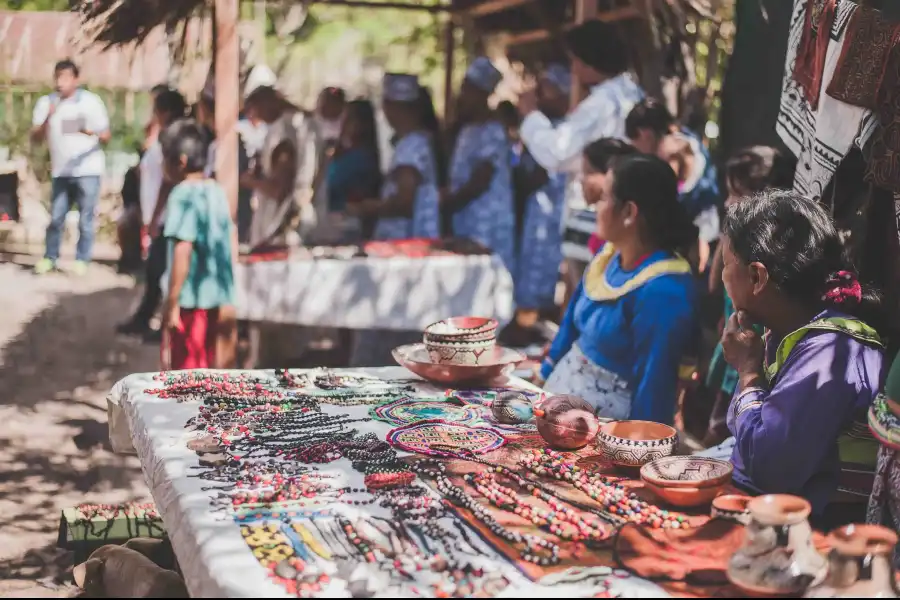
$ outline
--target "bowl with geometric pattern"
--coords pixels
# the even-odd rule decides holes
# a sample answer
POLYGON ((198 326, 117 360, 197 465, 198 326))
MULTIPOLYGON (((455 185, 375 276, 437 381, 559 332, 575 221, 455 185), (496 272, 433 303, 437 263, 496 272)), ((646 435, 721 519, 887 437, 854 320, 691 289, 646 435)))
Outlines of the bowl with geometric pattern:
POLYGON ((601 425, 597 440, 598 448, 609 461, 618 466, 636 468, 658 459, 673 455, 677 444, 677 433, 674 428, 663 424, 649 421, 629 420, 612 422, 601 425))

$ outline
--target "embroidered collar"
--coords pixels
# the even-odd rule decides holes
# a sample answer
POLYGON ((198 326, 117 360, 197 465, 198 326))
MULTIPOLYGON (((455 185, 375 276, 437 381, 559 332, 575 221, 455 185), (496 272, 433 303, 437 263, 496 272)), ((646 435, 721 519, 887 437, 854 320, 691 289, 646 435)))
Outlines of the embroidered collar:
POLYGON ((607 271, 610 264, 616 255, 615 249, 612 244, 606 243, 601 251, 593 260, 586 271, 584 278, 584 291, 589 298, 595 301, 607 301, 617 299, 658 277, 670 274, 686 274, 692 272, 689 263, 684 259, 680 257, 669 258, 657 261, 643 267, 626 282, 618 286, 611 284, 607 277, 607 271))

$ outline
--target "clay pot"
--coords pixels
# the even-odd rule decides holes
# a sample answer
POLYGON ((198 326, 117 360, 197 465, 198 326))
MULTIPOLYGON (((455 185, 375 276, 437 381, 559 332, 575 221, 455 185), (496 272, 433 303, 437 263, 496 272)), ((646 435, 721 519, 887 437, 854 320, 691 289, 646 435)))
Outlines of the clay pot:
POLYGON ((832 549, 828 558, 828 576, 822 584, 810 589, 804 597, 810 598, 894 598, 898 597, 891 558, 894 548, 898 542, 898 537, 895 532, 884 527, 872 525, 854 525, 850 524, 829 534, 829 544, 832 549))
POLYGON ((482 341, 495 339, 498 326, 498 321, 494 319, 478 317, 453 317, 429 325, 424 332, 425 342, 441 342, 482 341))
POLYGON ((724 495, 716 497, 712 502, 711 515, 712 519, 721 519, 733 521, 744 525, 748 525, 750 521, 750 514, 748 509, 748 505, 752 498, 748 496, 738 495, 724 495))
POLYGON ((640 474, 646 488, 671 505, 682 507, 698 506, 711 502, 730 480, 733 468, 730 463, 709 458, 688 456, 671 456, 652 461, 641 468, 640 474))
POLYGON ((392 353, 397 363, 425 380, 443 385, 486 384, 502 377, 513 370, 517 364, 527 359, 522 353, 507 348, 495 347, 491 355, 476 365, 440 364, 433 362, 424 344, 411 344, 395 348, 392 353))
POLYGON ((786 495, 768 495, 753 499, 747 504, 751 520, 746 529, 746 538, 743 546, 730 560, 727 575, 730 582, 746 594, 754 596, 767 596, 797 594, 824 578, 826 570, 826 560, 815 550, 808 518, 811 511, 810 504, 802 498, 786 495))
POLYGON ((588 444, 596 437, 599 427, 599 422, 593 411, 593 407, 580 397, 563 395, 550 397, 534 408, 534 413, 538 430, 540 434, 550 447, 560 450, 576 450, 582 448, 588 444))
POLYGON ((508 391, 500 394, 493 402, 491 406, 492 415, 497 422, 511 425, 527 423, 531 421, 534 417, 534 412, 532 403, 528 396, 524 393, 516 391, 508 391))
POLYGON ((647 421, 620 421, 603 424, 597 437, 599 449, 608 460, 616 465, 626 467, 640 467, 649 462, 672 455, 676 447, 677 433, 674 428, 659 423, 647 421))
POLYGON ((468 365, 477 365, 491 361, 495 354, 496 345, 494 340, 478 342, 451 342, 443 343, 427 342, 425 345, 431 360, 435 364, 468 365))

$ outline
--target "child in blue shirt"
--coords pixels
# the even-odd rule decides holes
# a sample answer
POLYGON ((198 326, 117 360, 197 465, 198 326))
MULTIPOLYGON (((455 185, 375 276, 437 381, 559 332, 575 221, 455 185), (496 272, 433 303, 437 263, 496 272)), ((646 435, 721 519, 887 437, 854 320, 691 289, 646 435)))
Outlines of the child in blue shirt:
POLYGON ((219 312, 222 307, 235 305, 233 262, 233 224, 230 207, 223 189, 205 174, 208 151, 207 136, 201 126, 191 120, 182 120, 168 127, 160 137, 165 163, 166 177, 175 185, 169 197, 164 233, 168 244, 167 295, 163 316, 164 324, 163 360, 165 368, 176 370, 214 367, 216 342, 219 331, 219 312))

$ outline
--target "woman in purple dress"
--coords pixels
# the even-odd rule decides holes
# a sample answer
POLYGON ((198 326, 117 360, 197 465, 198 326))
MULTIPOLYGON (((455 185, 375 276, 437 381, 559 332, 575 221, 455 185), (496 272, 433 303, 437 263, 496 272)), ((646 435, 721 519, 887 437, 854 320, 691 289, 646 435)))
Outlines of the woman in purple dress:
POLYGON ((723 282, 736 310, 725 328, 722 344, 726 360, 738 371, 738 385, 726 419, 734 438, 732 457, 735 484, 751 493, 787 493, 804 497, 812 503, 814 517, 823 517, 827 505, 847 499, 837 495, 842 465, 874 465, 877 445, 865 427, 867 410, 883 384, 884 346, 877 332, 884 320, 877 294, 859 283, 845 259, 842 245, 831 218, 818 203, 790 192, 768 191, 728 209, 723 231, 723 282), (752 326, 761 324, 768 332, 761 337, 752 326))

